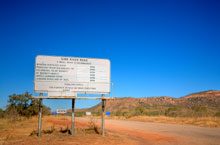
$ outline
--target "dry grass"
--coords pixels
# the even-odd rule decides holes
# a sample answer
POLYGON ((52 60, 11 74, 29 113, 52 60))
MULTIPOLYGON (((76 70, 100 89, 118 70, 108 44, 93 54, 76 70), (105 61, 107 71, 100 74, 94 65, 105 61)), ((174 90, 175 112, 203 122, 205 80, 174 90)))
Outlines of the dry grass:
POLYGON ((196 118, 180 117, 175 117, 157 116, 152 117, 148 116, 135 116, 128 119, 127 119, 124 117, 107 117, 110 119, 130 120, 134 121, 151 122, 161 123, 178 124, 186 124, 200 126, 205 127, 209 127, 220 128, 220 118, 218 117, 200 117, 196 118))
POLYGON ((32 129, 28 127, 34 125, 34 123, 33 121, 37 119, 32 119, 28 120, 24 118, 20 118, 20 121, 12 121, 9 119, 0 119, 0 145, 4 144, 9 141, 12 140, 19 140, 19 139, 24 137, 25 136, 29 136, 29 135, 32 130, 32 129))
POLYGON ((115 134, 108 132, 104 137, 97 133, 99 131, 96 127, 95 123, 91 120, 89 124, 85 122, 82 127, 76 121, 75 135, 72 137, 69 132, 71 127, 69 124, 59 124, 48 122, 50 120, 57 122, 70 122, 71 118, 66 116, 66 119, 54 117, 55 116, 44 116, 42 122, 42 129, 41 138, 37 138, 38 117, 34 117, 30 119, 21 118, 21 121, 10 121, 7 119, 0 119, 0 145, 4 145, 19 144, 27 145, 31 144, 33 145, 44 144, 48 145, 69 144, 103 144, 107 145, 121 144, 121 145, 125 144, 129 145, 133 144, 137 144, 137 141, 128 138, 127 136, 119 134, 115 134))

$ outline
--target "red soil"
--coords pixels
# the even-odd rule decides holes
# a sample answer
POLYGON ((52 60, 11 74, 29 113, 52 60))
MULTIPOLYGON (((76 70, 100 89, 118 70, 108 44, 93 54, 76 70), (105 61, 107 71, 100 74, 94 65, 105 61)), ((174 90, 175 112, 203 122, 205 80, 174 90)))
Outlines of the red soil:
MULTIPOLYGON (((148 142, 153 142, 153 143, 157 142, 172 143, 170 142, 174 143, 178 140, 173 137, 161 135, 160 134, 150 133, 140 131, 132 130, 127 129, 119 127, 119 126, 106 125, 105 128, 110 131, 117 132, 122 134, 126 134, 130 136, 138 138, 142 140, 144 140, 148 142)), ((60 121, 48 120, 49 123, 51 123, 59 125, 71 125, 71 121, 60 121)), ((88 125, 89 124, 85 121, 79 121, 81 122, 75 121, 75 127, 84 127, 88 125)))

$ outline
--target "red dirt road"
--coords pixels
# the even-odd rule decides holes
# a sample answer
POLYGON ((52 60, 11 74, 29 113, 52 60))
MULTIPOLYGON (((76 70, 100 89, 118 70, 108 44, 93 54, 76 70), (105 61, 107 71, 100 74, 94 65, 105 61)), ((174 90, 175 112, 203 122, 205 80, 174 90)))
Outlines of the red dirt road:
MULTIPOLYGON (((139 140, 140 144, 149 144, 170 145, 220 145, 220 128, 214 128, 200 127, 189 125, 180 125, 170 124, 154 123, 142 122, 134 121, 114 120, 106 119, 105 122, 105 127, 107 131, 115 132, 125 134, 137 140, 139 140)), ((87 118, 76 118, 76 122, 84 123, 89 121, 89 119, 87 118)), ((97 119, 97 124, 101 124, 101 119, 97 119)))

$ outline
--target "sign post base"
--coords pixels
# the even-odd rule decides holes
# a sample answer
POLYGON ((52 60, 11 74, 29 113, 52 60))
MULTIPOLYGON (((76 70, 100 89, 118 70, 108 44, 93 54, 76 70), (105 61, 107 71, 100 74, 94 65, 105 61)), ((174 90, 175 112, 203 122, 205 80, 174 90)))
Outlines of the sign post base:
POLYGON ((75 107, 75 99, 72 99, 72 116, 71 114, 72 117, 71 122, 72 126, 72 130, 71 134, 73 137, 74 133, 74 129, 75 125, 74 127, 75 119, 75 113, 74 115, 75 107))
MULTIPOLYGON (((39 99, 39 115, 38 128, 38 137, 42 136, 41 135, 41 128, 42 124, 41 126, 42 122, 42 99, 39 99)), ((42 96, 42 93, 39 95, 42 96)))
MULTIPOLYGON (((102 135, 104 135, 104 130, 105 122, 104 117, 105 119, 105 104, 106 100, 105 99, 102 99, 102 135)), ((104 98, 104 94, 101 96, 104 98)))

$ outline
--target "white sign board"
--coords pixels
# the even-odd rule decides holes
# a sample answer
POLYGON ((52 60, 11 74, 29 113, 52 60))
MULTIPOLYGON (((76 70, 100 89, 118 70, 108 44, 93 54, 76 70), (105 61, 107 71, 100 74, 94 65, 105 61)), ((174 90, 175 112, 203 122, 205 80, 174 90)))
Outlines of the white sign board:
POLYGON ((35 68, 35 72, 34 91, 37 93, 46 93, 57 94, 64 96, 62 94, 70 96, 75 93, 84 94, 110 94, 110 61, 107 59, 80 58, 76 57, 67 57, 49 56, 39 55, 36 57, 35 68))
POLYGON ((67 111, 67 109, 56 109, 56 113, 61 114, 65 114, 67 111))
POLYGON ((91 112, 86 112, 86 115, 89 116, 91 115, 91 112))

